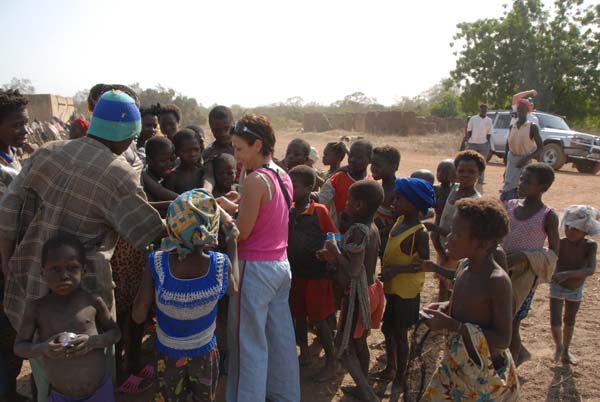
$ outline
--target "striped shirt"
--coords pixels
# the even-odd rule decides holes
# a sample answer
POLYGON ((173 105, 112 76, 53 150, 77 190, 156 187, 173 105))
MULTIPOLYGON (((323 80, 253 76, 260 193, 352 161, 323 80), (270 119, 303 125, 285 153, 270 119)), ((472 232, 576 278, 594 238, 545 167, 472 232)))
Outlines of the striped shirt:
POLYGON ((207 355, 213 350, 216 344, 215 332, 217 309, 217 303, 224 295, 228 286, 228 278, 229 260, 225 254, 210 251, 210 265, 207 273, 200 277, 189 279, 179 279, 172 275, 169 266, 169 251, 157 251, 149 255, 149 264, 153 277, 155 293, 157 325, 157 349, 161 354, 171 357, 191 357, 207 355))
POLYGON ((88 137, 83 137, 75 140, 50 142, 38 150, 25 163, 19 175, 14 179, 0 203, 0 237, 18 242, 9 263, 9 274, 6 280, 5 311, 14 327, 19 328, 27 299, 39 299, 47 293, 47 288, 41 276, 41 250, 44 243, 59 232, 75 235, 82 241, 86 249, 86 269, 82 279, 82 287, 89 292, 99 294, 111 309, 113 301, 113 289, 110 262, 118 234, 141 251, 164 230, 159 214, 147 202, 136 174, 123 158, 119 158, 100 142, 88 137))

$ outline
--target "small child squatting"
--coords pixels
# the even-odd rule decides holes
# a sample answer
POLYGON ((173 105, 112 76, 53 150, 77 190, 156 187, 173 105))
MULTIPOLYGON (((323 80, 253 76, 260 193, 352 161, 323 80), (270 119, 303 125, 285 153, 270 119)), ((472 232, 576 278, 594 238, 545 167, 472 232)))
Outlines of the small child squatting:
POLYGON ((50 291, 47 295, 40 299, 29 302, 15 342, 15 353, 24 358, 43 358, 46 374, 52 389, 48 398, 48 402, 60 402, 74 399, 92 402, 107 402, 114 401, 114 393, 111 375, 106 370, 105 348, 114 344, 120 339, 120 331, 102 298, 95 296, 80 288, 82 270, 85 265, 85 250, 78 238, 68 235, 59 235, 47 241, 42 250, 42 274, 50 291), (35 333, 40 342, 34 342, 35 333))

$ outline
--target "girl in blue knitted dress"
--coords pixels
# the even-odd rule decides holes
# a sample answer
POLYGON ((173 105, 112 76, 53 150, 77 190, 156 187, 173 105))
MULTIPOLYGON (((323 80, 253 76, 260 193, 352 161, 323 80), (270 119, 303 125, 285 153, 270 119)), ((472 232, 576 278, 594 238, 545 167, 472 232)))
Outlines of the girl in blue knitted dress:
POLYGON ((158 392, 153 401, 177 402, 186 401, 190 392, 194 401, 214 401, 219 371, 216 338, 214 333, 218 302, 230 288, 233 292, 236 267, 236 242, 238 234, 237 228, 230 222, 222 225, 226 234, 227 250, 231 260, 224 254, 207 250, 217 244, 220 216, 216 202, 210 194, 201 188, 181 194, 169 207, 166 218, 168 236, 162 240, 161 251, 151 252, 148 257, 149 267, 144 273, 141 286, 135 300, 132 314, 134 321, 143 324, 154 301, 156 306, 158 359, 156 367, 158 392))

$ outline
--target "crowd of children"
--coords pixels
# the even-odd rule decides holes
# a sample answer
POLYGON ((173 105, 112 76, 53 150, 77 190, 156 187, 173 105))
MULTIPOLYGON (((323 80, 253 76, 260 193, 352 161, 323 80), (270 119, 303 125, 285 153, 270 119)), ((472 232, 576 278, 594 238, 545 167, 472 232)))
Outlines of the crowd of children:
MULTIPOLYGON (((407 178, 397 178, 401 152, 392 146, 373 147, 368 141, 330 142, 324 147, 322 163, 330 169, 322 173, 313 165, 318 154, 304 138, 292 139, 282 160, 273 158, 274 136, 268 137, 259 127, 271 128, 266 118, 248 117, 236 124, 230 108, 216 105, 207 116, 214 141, 206 147, 204 133, 198 125, 180 129, 182 114, 175 105, 139 107, 124 87, 102 87, 93 91, 91 129, 69 141, 109 144, 110 151, 124 140, 103 135, 100 120, 110 118, 108 101, 126 104, 129 121, 136 123, 133 151, 145 164, 137 179, 143 190, 134 202, 149 203, 167 222, 144 237, 155 240, 136 279, 118 273, 126 264, 115 269, 117 316, 111 316, 111 297, 93 292, 86 269, 97 275, 90 247, 99 247, 92 235, 77 236, 75 231, 56 230, 38 243, 41 272, 35 284, 43 283, 48 291, 28 300, 21 317, 9 316, 16 330, 16 337, 3 311, 0 315, 1 344, 3 397, 16 401, 14 358, 31 359, 39 401, 114 401, 111 347, 124 335, 116 356, 118 368, 126 357, 130 371, 119 380, 118 392, 142 393, 153 380, 157 385, 156 401, 184 401, 190 393, 196 401, 214 401, 219 375, 230 370, 227 401, 242 400, 252 379, 239 357, 254 344, 238 337, 241 326, 253 319, 271 320, 268 305, 263 318, 249 313, 253 299, 226 298, 248 287, 257 268, 280 267, 275 261, 251 260, 258 230, 264 245, 271 231, 288 235, 281 251, 291 270, 289 305, 301 367, 311 364, 308 332, 313 329, 325 355, 325 365, 311 379, 323 383, 335 377, 341 363, 357 385, 342 389, 363 401, 379 401, 372 381, 390 381, 397 393, 405 386, 409 349, 408 334, 419 321, 445 334, 444 355, 425 392, 424 401, 469 400, 510 401, 518 399, 517 366, 530 357, 520 338, 520 323, 527 317, 537 286, 550 282, 551 331, 556 345, 555 358, 567 364, 577 363, 569 348, 586 278, 595 272, 597 244, 586 236, 600 235, 600 214, 593 206, 569 206, 562 218, 541 199, 554 183, 554 170, 542 163, 528 163, 519 177, 518 198, 503 202, 482 196, 475 186, 486 170, 485 158, 471 149, 439 163, 436 174, 420 169, 407 178), (366 337, 382 323, 385 345, 385 369, 369 374, 370 353, 366 337), (156 360, 148 369, 140 370, 140 328, 155 321, 156 360), (439 279, 439 300, 423 307, 420 298, 428 271, 439 279), (254 227, 268 222, 271 213, 288 227, 254 227), (264 193, 254 199, 242 196, 256 191, 255 183, 264 184, 264 193), (289 212, 289 216, 278 216, 273 203, 289 212), (252 149, 263 163, 250 164, 252 149), (134 287, 135 300, 122 291, 134 287), (560 223, 566 235, 560 239, 560 223)), ((17 176, 16 148, 22 145, 27 102, 15 91, 0 92, 0 197, 0 218, 14 216, 13 198, 21 196, 37 159, 17 176)), ((143 227, 124 210, 121 217, 96 221, 105 226, 116 220, 125 244, 118 243, 117 252, 140 246, 130 235, 143 227)), ((4 281, 15 273, 12 238, 0 239, 4 281)), ((275 400, 297 401, 295 384, 265 384, 280 387, 275 400)), ((267 367, 266 356, 259 357, 256 367, 267 367)), ((287 304, 288 286, 283 284, 283 300, 287 304)), ((122 209, 119 200, 105 208, 122 209)), ((39 203, 52 193, 37 194, 39 203)), ((96 191, 123 191, 106 187, 96 191)), ((258 348, 246 352, 255 358, 258 348)), ((261 339, 265 346, 275 339, 261 339)))

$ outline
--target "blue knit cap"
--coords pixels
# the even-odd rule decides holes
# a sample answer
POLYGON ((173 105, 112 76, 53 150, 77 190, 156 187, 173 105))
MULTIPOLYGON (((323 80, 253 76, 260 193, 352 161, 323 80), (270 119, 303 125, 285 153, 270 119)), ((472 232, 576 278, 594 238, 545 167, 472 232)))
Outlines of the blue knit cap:
POLYGON ((117 90, 112 90, 104 93, 98 101, 94 109, 88 134, 113 142, 119 142, 137 136, 141 131, 141 117, 140 112, 133 98, 121 91, 117 90))
POLYGON ((435 193, 433 185, 429 182, 425 180, 416 178, 402 178, 400 179, 396 179, 395 184, 395 191, 399 193, 415 206, 421 213, 426 214, 430 208, 434 206, 436 201, 435 198, 435 193))

